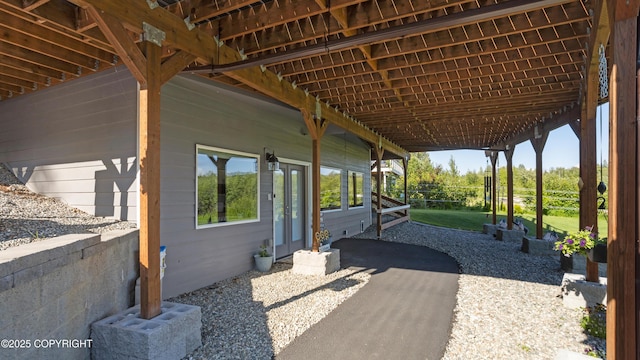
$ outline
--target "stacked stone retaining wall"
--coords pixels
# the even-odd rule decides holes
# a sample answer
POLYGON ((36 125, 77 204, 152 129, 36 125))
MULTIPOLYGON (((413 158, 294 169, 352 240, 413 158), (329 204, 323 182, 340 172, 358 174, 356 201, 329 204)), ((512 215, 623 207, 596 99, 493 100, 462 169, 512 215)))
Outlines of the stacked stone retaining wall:
POLYGON ((89 359, 91 351, 90 328, 92 323, 126 309, 133 305, 134 288, 138 273, 138 230, 119 230, 103 234, 78 234, 61 236, 0 251, 0 331, 0 359, 89 359))

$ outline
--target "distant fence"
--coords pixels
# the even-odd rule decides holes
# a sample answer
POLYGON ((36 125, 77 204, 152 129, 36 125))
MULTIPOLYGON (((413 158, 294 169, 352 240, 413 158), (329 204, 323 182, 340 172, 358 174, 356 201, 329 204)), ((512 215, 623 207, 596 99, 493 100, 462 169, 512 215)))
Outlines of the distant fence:
MULTIPOLYGON (((488 193, 486 199, 482 198, 485 195, 483 186, 444 186, 439 189, 415 191, 409 192, 409 199, 408 203, 414 208, 434 208, 472 206, 482 206, 486 200, 488 205, 492 202, 488 193)), ((544 190, 543 195, 546 210, 557 210, 579 212, 579 191, 551 190, 544 190)), ((535 193, 532 189, 520 188, 514 188, 514 199, 515 205, 532 210, 535 206, 536 197, 535 193)), ((499 207, 506 207, 507 201, 505 186, 498 189, 498 200, 497 202, 499 207)))

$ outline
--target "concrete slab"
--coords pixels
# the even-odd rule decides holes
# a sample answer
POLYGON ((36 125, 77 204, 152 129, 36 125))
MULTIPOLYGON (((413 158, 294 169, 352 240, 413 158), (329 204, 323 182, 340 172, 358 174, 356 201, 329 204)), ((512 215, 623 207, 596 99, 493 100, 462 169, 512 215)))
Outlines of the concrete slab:
POLYGON ((522 230, 510 230, 499 228, 496 231, 496 239, 498 240, 515 243, 520 244, 522 243, 522 239, 523 239, 526 233, 522 230))
POLYGON ((584 354, 582 354, 578 353, 563 349, 563 350, 558 351, 558 352, 554 358, 554 360, 596 360, 601 358, 592 357, 584 354))
POLYGON ((532 255, 536 255, 540 256, 545 255, 556 255, 560 252, 554 250, 554 242, 545 240, 526 237, 523 237, 522 242, 522 246, 521 250, 532 255))
POLYGON ((496 231, 498 227, 498 225, 493 224, 489 223, 485 223, 484 225, 483 223, 483 231, 481 231, 485 234, 493 235, 494 236, 496 235, 496 231))
POLYGON ((318 252, 313 252, 309 250, 300 250, 295 252, 293 256, 293 266, 292 271, 294 274, 309 275, 319 275, 323 276, 334 272, 340 269, 340 249, 329 249, 328 251, 318 252))
POLYGON ((563 299, 563 305, 568 308, 575 309, 594 306, 597 304, 607 304, 607 278, 600 277, 600 283, 591 282, 587 282, 585 275, 570 273, 564 273, 561 287, 563 299))

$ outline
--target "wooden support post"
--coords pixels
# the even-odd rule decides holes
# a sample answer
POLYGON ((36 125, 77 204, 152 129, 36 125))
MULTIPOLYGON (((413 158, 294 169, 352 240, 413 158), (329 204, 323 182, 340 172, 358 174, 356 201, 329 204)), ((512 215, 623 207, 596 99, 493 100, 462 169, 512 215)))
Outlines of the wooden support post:
POLYGON ((513 186, 513 167, 512 161, 513 153, 515 149, 515 145, 511 145, 504 152, 507 162, 507 229, 512 231, 514 218, 513 213, 514 209, 513 186))
POLYGON ((382 231, 382 206, 381 183, 382 173, 381 169, 381 165, 384 149, 376 144, 375 149, 376 159, 377 173, 376 175, 377 179, 376 183, 377 201, 377 207, 376 211, 377 219, 377 238, 380 239, 382 231))
MULTIPOLYGON (((636 204, 636 222, 635 245, 635 282, 636 286, 634 304, 635 302, 635 334, 636 332, 635 346, 630 346, 630 351, 635 351, 636 355, 636 360, 640 360, 640 242, 637 240, 640 236, 640 189, 636 195, 637 199, 636 204)), ((637 56, 636 63, 636 118, 637 124, 640 123, 640 13, 636 19, 636 52, 637 56)), ((636 190, 640 183, 640 166, 638 163, 640 158, 640 154, 636 153, 636 190)), ((640 146, 638 143, 640 140, 640 126, 636 125, 636 149, 640 151, 640 146)), ((628 240, 628 246, 632 242, 628 240)))
POLYGON ((319 233, 320 229, 320 215, 321 211, 320 198, 320 178, 321 156, 321 140, 328 123, 322 120, 320 113, 316 115, 312 114, 306 109, 300 109, 312 139, 312 252, 319 252, 319 241, 315 235, 319 233))
POLYGON ((140 295, 141 316, 146 319, 151 319, 161 312, 160 266, 160 126, 161 86, 196 58, 195 55, 180 51, 161 64, 161 46, 150 41, 144 41, 141 50, 118 19, 90 5, 87 10, 96 21, 100 29, 137 81, 139 88, 139 112, 138 116, 139 142, 140 195, 139 202, 140 217, 139 224, 140 295))
POLYGON ((549 132, 542 129, 539 137, 535 137, 530 140, 533 147, 536 153, 536 239, 543 239, 543 175, 542 156, 544 147, 548 138, 549 132))
POLYGON ((319 234, 320 228, 320 219, 321 207, 320 200, 321 158, 321 140, 317 138, 313 138, 312 141, 312 215, 312 252, 319 252, 319 242, 316 234, 319 234))
POLYGON ((639 321, 638 266, 638 222, 640 214, 638 210, 638 135, 638 112, 636 103, 640 86, 636 83, 638 42, 638 1, 617 0, 609 3, 610 10, 614 15, 611 46, 613 63, 610 84, 610 147, 609 180, 610 184, 609 203, 608 251, 607 262, 608 269, 607 304, 607 359, 621 360, 640 358, 638 326, 639 321))
MULTIPOLYGON (((579 190, 580 202, 579 201, 580 211, 579 228, 583 229, 588 226, 594 226, 593 231, 597 231, 597 176, 596 172, 597 168, 596 151, 596 114, 598 94, 598 78, 597 67, 592 67, 589 72, 587 89, 582 109, 582 114, 580 122, 580 177, 582 185, 579 190)), ((592 282, 599 282, 598 264, 587 259, 586 272, 586 280, 592 282)))
POLYGON ((140 191, 140 240, 140 294, 141 316, 146 319, 150 319, 160 314, 161 310, 160 267, 160 93, 161 89, 160 76, 160 65, 161 47, 146 40, 143 44, 146 57, 146 86, 140 86, 139 95, 139 137, 140 191))
POLYGON ((496 170, 498 155, 498 151, 491 151, 489 158, 490 158, 492 169, 492 182, 491 189, 492 211, 492 224, 495 225, 497 224, 497 168, 496 170))
MULTIPOLYGON (((627 246, 630 246, 632 242, 635 242, 635 282, 636 286, 635 291, 635 298, 631 301, 635 303, 635 331, 636 337, 635 342, 635 346, 631 345, 629 351, 635 351, 636 355, 636 360, 640 360, 640 244, 637 239, 640 237, 640 189, 636 195, 636 209, 635 213, 636 219, 636 229, 635 238, 627 240, 627 246)), ((636 52, 637 56, 636 63, 636 124, 638 124, 640 119, 640 13, 636 19, 636 52)), ((638 163, 640 158, 640 154, 636 154, 636 190, 640 183, 640 166, 638 163)), ((640 149, 639 140, 640 142, 640 126, 636 125, 636 150, 640 149)), ((627 280, 627 284, 632 281, 627 280)))
MULTIPOLYGON (((408 196, 407 191, 408 187, 407 183, 408 171, 408 164, 409 158, 405 157, 403 157, 404 178, 404 203, 407 204, 408 204, 408 196)), ((407 213, 407 211, 404 212, 407 213)))

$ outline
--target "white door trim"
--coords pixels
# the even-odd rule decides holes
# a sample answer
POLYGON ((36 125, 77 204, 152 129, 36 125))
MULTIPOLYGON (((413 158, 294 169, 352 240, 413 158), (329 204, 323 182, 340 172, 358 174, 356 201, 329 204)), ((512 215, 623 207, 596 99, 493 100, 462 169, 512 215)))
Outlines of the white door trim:
MULTIPOLYGON (((303 166, 305 170, 307 182, 305 194, 306 211, 307 215, 305 227, 307 229, 305 238, 306 243, 303 247, 307 248, 311 246, 313 206, 311 199, 312 184, 311 169, 311 162, 282 157, 278 157, 280 162, 295 165, 303 166)), ((272 213, 272 253, 275 254, 275 201, 273 201, 273 195, 275 191, 275 183, 273 180, 273 172, 272 175, 272 187, 271 191, 272 213)))

